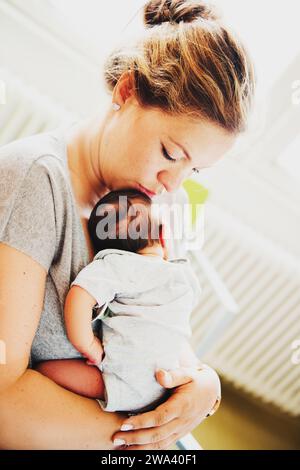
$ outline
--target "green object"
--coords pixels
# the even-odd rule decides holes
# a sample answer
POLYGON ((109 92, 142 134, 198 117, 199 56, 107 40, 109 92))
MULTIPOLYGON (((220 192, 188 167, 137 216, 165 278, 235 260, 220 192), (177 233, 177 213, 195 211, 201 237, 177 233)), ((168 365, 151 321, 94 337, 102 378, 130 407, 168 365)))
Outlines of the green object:
POLYGON ((191 223, 194 227, 197 217, 197 206, 200 204, 204 204, 208 197, 209 192, 206 188, 196 181, 191 179, 186 179, 182 185, 187 193, 189 199, 191 214, 191 223))
POLYGON ((101 316, 100 319, 105 319, 103 318, 111 317, 113 316, 113 312, 110 309, 108 305, 105 311, 101 316))
POLYGON ((101 320, 108 317, 112 317, 113 316, 113 312, 110 309, 108 305, 105 310, 101 313, 102 308, 103 310, 103 306, 99 307, 98 306, 98 305, 93 308, 94 313, 93 315, 93 319, 94 321, 97 317, 98 320, 101 320))

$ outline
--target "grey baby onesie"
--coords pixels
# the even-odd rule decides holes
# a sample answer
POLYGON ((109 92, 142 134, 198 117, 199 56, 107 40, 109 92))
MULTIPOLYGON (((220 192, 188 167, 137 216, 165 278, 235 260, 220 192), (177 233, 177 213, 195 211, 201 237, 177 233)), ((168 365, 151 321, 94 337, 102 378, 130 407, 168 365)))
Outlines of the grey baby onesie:
POLYGON ((198 281, 187 258, 177 258, 169 260, 116 249, 106 249, 99 252, 91 263, 81 270, 72 284, 82 287, 92 295, 100 306, 108 306, 109 315, 102 316, 102 340, 105 356, 100 366, 105 384, 105 399, 98 401, 105 411, 141 412, 156 406, 166 396, 166 389, 160 386, 155 377, 155 372, 158 368, 171 369, 179 367, 180 354, 191 334, 189 320, 191 312, 196 305, 201 291, 198 281))

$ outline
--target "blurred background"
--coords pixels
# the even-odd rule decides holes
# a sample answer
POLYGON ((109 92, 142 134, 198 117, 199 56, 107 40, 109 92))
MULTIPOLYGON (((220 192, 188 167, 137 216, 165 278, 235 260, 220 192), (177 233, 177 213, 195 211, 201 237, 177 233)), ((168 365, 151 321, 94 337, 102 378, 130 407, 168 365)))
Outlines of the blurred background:
MULTIPOLYGON (((190 251, 189 255, 203 287, 202 299, 192 315, 193 347, 199 356, 219 372, 223 386, 223 400, 219 411, 193 431, 193 435, 204 449, 300 449, 300 34, 299 30, 300 4, 295 0, 286 0, 283 4, 277 0, 215 0, 226 19, 244 40, 255 62, 258 81, 257 96, 248 131, 241 137, 232 151, 212 169, 205 170, 184 184, 192 203, 203 202, 205 209, 205 241, 203 249, 190 251)), ((127 41, 142 30, 141 10, 144 0, 0 0, 0 145, 21 137, 53 128, 60 124, 87 116, 105 107, 109 100, 103 87, 102 65, 106 57, 114 47, 127 41)))

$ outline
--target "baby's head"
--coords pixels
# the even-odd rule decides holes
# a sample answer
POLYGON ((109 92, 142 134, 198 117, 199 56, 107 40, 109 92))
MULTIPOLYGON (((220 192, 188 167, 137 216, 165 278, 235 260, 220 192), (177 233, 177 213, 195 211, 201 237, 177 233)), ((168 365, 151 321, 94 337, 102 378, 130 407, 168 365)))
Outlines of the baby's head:
POLYGON ((167 259, 165 244, 163 237, 163 227, 158 215, 154 213, 151 199, 145 194, 137 190, 131 189, 124 189, 110 192, 100 199, 93 209, 89 219, 88 226, 89 233, 95 254, 102 250, 110 248, 128 251, 146 255, 153 255, 167 259))

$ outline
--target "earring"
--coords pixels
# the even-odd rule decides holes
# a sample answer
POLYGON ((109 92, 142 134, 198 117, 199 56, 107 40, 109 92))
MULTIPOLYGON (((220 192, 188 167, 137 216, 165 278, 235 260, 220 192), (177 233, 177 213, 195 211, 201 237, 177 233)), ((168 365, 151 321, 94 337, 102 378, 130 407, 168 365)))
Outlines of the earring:
POLYGON ((113 103, 112 106, 113 110, 117 111, 120 110, 121 106, 117 103, 113 103))

